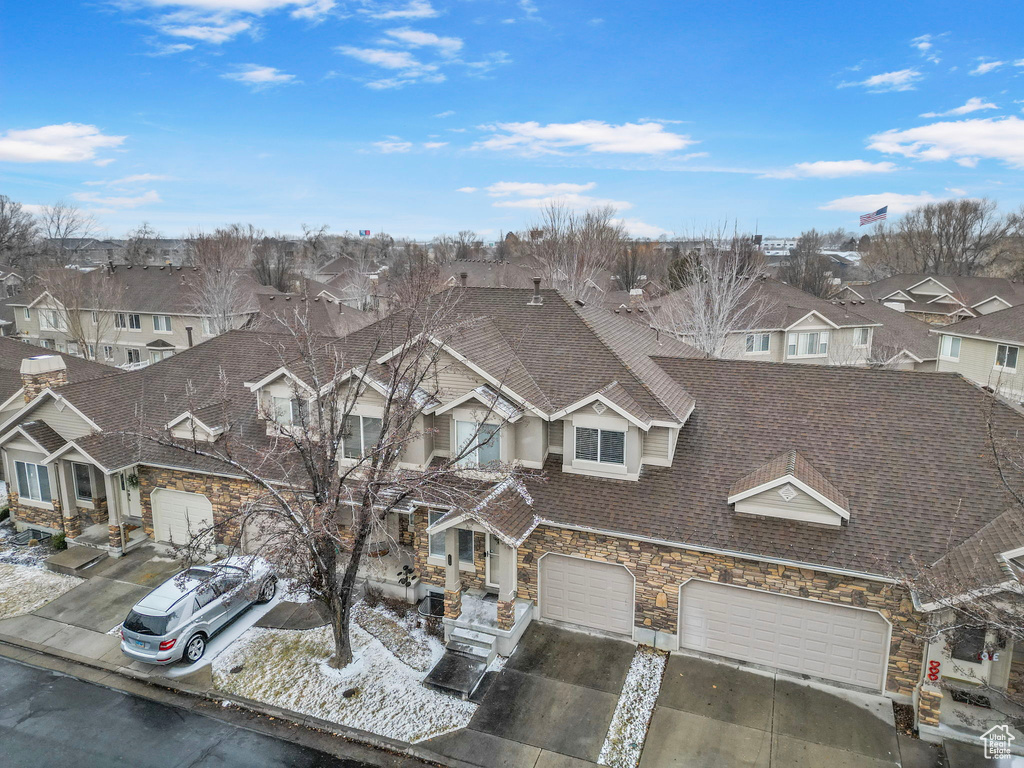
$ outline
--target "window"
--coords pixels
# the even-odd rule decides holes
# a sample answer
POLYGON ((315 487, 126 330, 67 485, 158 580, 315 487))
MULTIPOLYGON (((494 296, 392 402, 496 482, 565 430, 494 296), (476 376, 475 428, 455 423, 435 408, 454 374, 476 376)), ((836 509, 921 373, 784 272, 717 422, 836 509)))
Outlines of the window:
POLYGON ((52 309, 44 309, 40 311, 40 330, 65 330, 65 326, 58 310, 52 309))
POLYGON ((349 415, 346 420, 343 432, 343 453, 345 458, 354 459, 361 458, 378 443, 383 421, 379 418, 349 415))
POLYGON ((24 319, 26 320, 30 320, 31 318, 31 310, 29 307, 25 307, 24 310, 24 319))
POLYGON ((139 349, 135 348, 126 348, 126 362, 130 364, 136 364, 141 362, 141 354, 139 349))
POLYGON ((90 360, 96 360, 96 347, 92 344, 88 344, 87 347, 88 352, 88 356, 90 360))
POLYGON ((171 350, 150 350, 150 359, 152 363, 156 363, 173 355, 175 351, 171 350))
POLYGON ((80 345, 75 341, 69 341, 67 344, 67 349, 68 353, 77 356, 81 356, 80 351, 80 345))
POLYGON ((960 355, 961 339, 957 337, 943 335, 941 338, 940 353, 941 357, 952 360, 959 360, 960 355))
POLYGON ((575 427, 575 459, 615 464, 624 464, 624 448, 625 432, 582 427, 575 427))
POLYGON ((869 339, 869 328, 854 328, 854 336, 853 347, 867 347, 869 339))
POLYGON ((120 329, 127 329, 135 331, 141 330, 141 318, 139 314, 131 313, 115 313, 115 328, 120 329))
POLYGON ((107 361, 112 361, 114 358, 114 347, 110 345, 103 345, 103 351, 104 359, 107 361))
POLYGON ((55 349, 55 344, 54 340, 50 339, 38 339, 38 345, 44 348, 51 349, 55 349))
POLYGON ((153 323, 154 331, 160 333, 170 333, 172 329, 170 316, 162 315, 153 315, 153 323))
POLYGON ((211 336, 215 335, 214 330, 214 326, 212 321, 210 317, 201 317, 202 327, 202 331, 203 335, 207 336, 211 336))
POLYGON ((92 501, 93 499, 91 471, 89 465, 73 462, 72 469, 74 483, 75 495, 77 499, 85 501, 92 501))
POLYGON ((457 464, 462 467, 486 467, 500 462, 500 443, 501 439, 500 426, 493 424, 477 424, 476 422, 456 421, 456 438, 460 453, 474 440, 475 444, 457 464))
POLYGON ((93 325, 99 325, 99 312, 94 309, 91 313, 91 321, 93 325))
MULTIPOLYGON (((459 529, 458 534, 459 562, 473 565, 474 559, 474 535, 472 531, 459 529)), ((445 558, 445 532, 429 535, 429 554, 434 557, 445 558)), ((445 513, 432 511, 429 514, 429 525, 434 525, 445 513)))
POLYGON ((16 472, 20 497, 46 503, 51 502, 51 496, 48 470, 45 466, 19 461, 15 461, 16 472))
POLYGON ((986 632, 984 628, 974 627, 959 630, 951 643, 951 654, 952 658, 962 661, 977 663, 981 661, 980 657, 985 648, 986 632))
POLYGON ((746 353, 751 354, 757 354, 768 353, 770 350, 770 334, 766 333, 759 333, 755 334, 748 334, 746 337, 746 353))
POLYGON ((1018 347, 1006 345, 998 345, 997 349, 996 362, 995 367, 1012 372, 1016 370, 1017 365, 1018 347))
POLYGON ((825 356, 828 352, 828 342, 829 334, 826 330, 821 332, 790 333, 788 337, 788 357, 811 356, 825 356))

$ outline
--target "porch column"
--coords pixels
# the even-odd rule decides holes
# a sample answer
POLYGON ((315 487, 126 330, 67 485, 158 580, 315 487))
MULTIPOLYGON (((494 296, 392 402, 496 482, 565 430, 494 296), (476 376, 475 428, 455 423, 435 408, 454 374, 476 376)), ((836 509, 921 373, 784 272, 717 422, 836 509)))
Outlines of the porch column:
POLYGON ((515 622, 515 602, 517 591, 517 549, 500 542, 498 548, 499 552, 497 621, 499 630, 511 630, 515 622))
POLYGON ((55 472, 59 492, 51 498, 55 513, 61 516, 65 535, 69 538, 74 538, 82 534, 81 520, 74 502, 73 485, 68 482, 68 463, 58 459, 52 466, 55 472))
POLYGON ((106 474, 102 474, 106 498, 106 504, 108 520, 108 548, 111 555, 117 557, 123 554, 121 519, 119 508, 119 500, 115 495, 115 487, 112 476, 106 474))
POLYGON ((458 529, 452 527, 445 531, 445 556, 446 560, 445 569, 444 617, 456 620, 462 613, 462 586, 459 565, 458 529))

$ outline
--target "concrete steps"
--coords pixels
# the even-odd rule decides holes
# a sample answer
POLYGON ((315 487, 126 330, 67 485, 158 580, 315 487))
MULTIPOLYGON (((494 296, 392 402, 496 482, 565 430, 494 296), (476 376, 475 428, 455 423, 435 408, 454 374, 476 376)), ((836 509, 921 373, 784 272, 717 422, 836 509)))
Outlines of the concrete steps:
POLYGON ((471 697, 483 679, 489 665, 496 655, 494 644, 495 638, 485 633, 457 627, 449 636, 444 655, 424 679, 424 684, 444 692, 458 695, 464 699, 471 697))
POLYGON ((107 551, 87 546, 72 546, 45 559, 45 566, 48 570, 65 575, 80 576, 81 572, 99 561, 108 557, 107 551))

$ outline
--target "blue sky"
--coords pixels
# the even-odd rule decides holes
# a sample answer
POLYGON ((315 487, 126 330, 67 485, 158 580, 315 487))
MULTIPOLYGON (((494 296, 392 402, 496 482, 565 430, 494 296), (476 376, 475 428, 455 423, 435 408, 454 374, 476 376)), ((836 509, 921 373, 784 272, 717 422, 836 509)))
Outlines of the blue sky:
POLYGON ((1016 2, 911 2, 872 6, 796 2, 620 3, 531 0, 133 0, 36 3, 21 1, 5 6, 0 63, 0 192, 33 206, 65 198, 88 210, 113 237, 146 220, 168 236, 239 220, 284 233, 327 222, 334 232, 368 229, 417 238, 469 228, 491 237, 528 225, 544 201, 557 196, 580 208, 611 202, 634 235, 692 232, 728 220, 765 234, 791 234, 812 226, 856 228, 857 215, 888 203, 893 214, 921 202, 963 196, 989 196, 1007 210, 1024 202, 1024 9, 1016 2))

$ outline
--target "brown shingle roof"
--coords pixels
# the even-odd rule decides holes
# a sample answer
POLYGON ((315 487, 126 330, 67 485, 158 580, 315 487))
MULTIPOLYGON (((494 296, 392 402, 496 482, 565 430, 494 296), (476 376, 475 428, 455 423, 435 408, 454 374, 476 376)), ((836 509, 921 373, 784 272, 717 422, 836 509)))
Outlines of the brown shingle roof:
POLYGON ((838 299, 833 302, 840 305, 846 304, 858 314, 882 325, 873 331, 873 354, 877 357, 877 352, 891 350, 895 352, 905 350, 922 361, 934 360, 937 356, 938 346, 938 339, 931 331, 932 326, 925 322, 905 313, 888 307, 877 301, 858 299, 838 299))
MULTIPOLYGON (((906 292, 913 286, 931 277, 947 288, 954 297, 969 307, 998 295, 1012 306, 1024 303, 1024 283, 1007 278, 995 277, 910 274, 899 274, 865 285, 854 285, 848 287, 865 299, 872 299, 878 301, 898 290, 906 292)), ((921 295, 911 297, 916 299, 914 310, 922 312, 948 313, 954 308, 950 305, 932 305, 932 309, 928 309, 927 301, 933 297, 921 295)))
POLYGON ((1000 341, 1008 341, 1014 343, 1024 343, 1024 303, 1010 308, 999 310, 989 314, 967 319, 942 327, 941 332, 945 333, 979 337, 1000 341))
POLYGON ((41 421, 30 421, 21 423, 21 427, 32 439, 49 453, 53 452, 64 446, 68 441, 46 423, 41 421))
POLYGON ((120 370, 107 365, 86 360, 76 356, 28 344, 9 337, 0 337, 0 402, 4 402, 22 388, 20 369, 22 359, 43 355, 56 355, 62 357, 65 362, 69 382, 83 382, 105 376, 120 375, 120 370))
POLYGON ((728 494, 730 498, 768 483, 786 477, 792 477, 802 482, 843 509, 849 512, 849 501, 843 493, 793 448, 780 455, 736 481, 730 488, 728 494))

